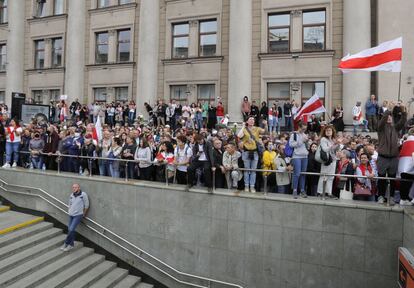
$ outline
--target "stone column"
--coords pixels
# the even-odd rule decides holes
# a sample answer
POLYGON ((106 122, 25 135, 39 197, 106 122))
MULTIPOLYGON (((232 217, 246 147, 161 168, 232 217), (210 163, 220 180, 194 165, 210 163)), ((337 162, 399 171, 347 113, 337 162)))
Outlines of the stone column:
POLYGON ((108 60, 109 63, 113 63, 117 62, 117 30, 109 30, 108 37, 108 60))
POLYGON ((141 0, 140 7, 140 11, 138 51, 138 63, 137 90, 136 101, 138 114, 146 115, 144 104, 146 102, 154 104, 157 98, 158 76, 159 44, 159 16, 160 10, 159 0, 141 0))
POLYGON ((68 3, 68 15, 66 45, 66 57, 65 61, 66 65, 65 82, 65 94, 69 96, 67 102, 71 103, 75 99, 79 99, 80 102, 87 104, 88 100, 84 94, 85 64, 85 43, 86 9, 86 2, 83 0, 70 0, 68 3))
POLYGON ((7 106, 11 107, 11 92, 19 92, 23 93, 24 85, 24 58, 25 49, 24 45, 25 21, 25 1, 23 0, 8 1, 8 9, 9 15, 8 30, 9 30, 7 42, 7 69, 6 92, 5 98, 7 106))
POLYGON ((251 0, 230 0, 230 7, 229 58, 229 79, 228 102, 228 112, 230 116, 230 121, 235 122, 242 121, 241 108, 242 99, 244 96, 248 96, 250 101, 252 99, 251 90, 252 64, 252 4, 251 0))
MULTIPOLYGON (((350 0, 346 0, 343 4, 344 9, 343 16, 344 20, 343 35, 343 52, 345 56, 347 53, 354 54, 363 50, 371 47, 371 10, 370 1, 350 0)), ((357 101, 361 101, 363 108, 363 115, 365 118, 365 111, 364 107, 366 102, 370 96, 370 72, 353 72, 343 75, 343 98, 344 118, 345 124, 352 124, 352 109, 355 105, 357 101)))

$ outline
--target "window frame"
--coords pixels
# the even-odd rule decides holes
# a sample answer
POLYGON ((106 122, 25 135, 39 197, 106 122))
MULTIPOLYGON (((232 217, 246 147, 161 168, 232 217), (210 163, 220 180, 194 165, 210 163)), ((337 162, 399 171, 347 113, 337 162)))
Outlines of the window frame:
POLYGON ((327 36, 327 23, 326 25, 327 19, 327 13, 326 8, 321 8, 319 9, 303 10, 302 13, 302 51, 304 52, 325 51, 327 50, 327 42, 326 44, 327 36), (307 28, 316 27, 320 27, 323 26, 324 28, 324 45, 323 49, 305 49, 305 29, 307 28), (304 24, 304 14, 310 12, 324 12, 325 14, 325 21, 324 23, 320 23, 304 24))
POLYGON ((108 99, 108 87, 93 87, 93 91, 94 103, 107 103, 108 99), (105 95, 106 93, 105 100, 97 100, 96 97, 96 91, 99 89, 105 89, 105 95))
POLYGON ((267 49, 268 53, 274 54, 281 53, 290 53, 291 51, 291 47, 292 29, 291 30, 292 23, 291 11, 286 11, 284 12, 280 12, 268 13, 267 18, 267 49), (270 42, 271 44, 270 37, 270 30, 272 30, 273 29, 288 29, 288 36, 289 34, 288 43, 288 49, 285 51, 271 51, 271 47, 270 42), (288 15, 289 17, 289 25, 275 26, 270 26, 270 17, 272 16, 276 16, 279 15, 288 15))
POLYGON ((57 37, 51 39, 52 45, 51 44, 52 50, 51 57, 51 67, 53 68, 62 67, 63 65, 63 52, 64 46, 63 41, 63 37, 57 37), (55 51, 60 51, 60 63, 57 65, 54 63, 55 55, 59 55, 55 53, 57 52, 55 51), (61 45, 60 49, 55 49, 54 45, 57 40, 59 40, 61 41, 61 45))
MULTIPOLYGON (((319 80, 321 81, 302 81, 301 84, 301 106, 303 106, 306 102, 306 101, 310 99, 313 95, 311 95, 308 99, 307 97, 305 98, 303 94, 304 93, 304 89, 303 88, 304 84, 310 84, 323 83, 324 85, 324 93, 323 97, 322 99, 321 95, 318 95, 321 101, 322 100, 324 106, 326 107, 326 99, 327 85, 327 81, 319 80)), ((312 94, 314 94, 313 92, 312 94)))
POLYGON ((170 102, 175 101, 176 103, 187 104, 188 102, 188 98, 187 93, 189 89, 187 84, 178 84, 176 85, 170 85, 170 102), (176 99, 175 94, 173 98, 174 87, 185 87, 184 92, 184 98, 177 98, 176 99))
MULTIPOLYGON (((128 29, 121 29, 117 30, 117 62, 120 63, 130 62, 131 60, 131 45, 132 41, 131 36, 132 38, 132 33, 131 28, 126 28, 128 29), (124 44, 122 43, 129 43, 129 52, 128 50, 129 55, 128 60, 122 61, 120 59, 120 44, 124 44), (121 32, 126 32, 124 31, 129 31, 129 40, 120 42, 119 38, 121 32)), ((109 47, 107 48, 109 49, 109 47)), ((109 52, 109 50, 107 51, 109 52)))
POLYGON ((266 83, 267 93, 266 97, 267 101, 267 103, 271 104, 269 103, 280 102, 291 101, 291 82, 287 82, 283 81, 282 82, 276 81, 272 82, 268 82, 266 83), (272 84, 287 84, 289 88, 289 94, 288 98, 270 98, 269 95, 269 85, 271 85, 272 84))
POLYGON ((8 0, 3 0, 3 2, 0 2, 0 24, 3 24, 8 23, 8 0))
POLYGON ((4 90, 0 90, 0 104, 4 104, 6 100, 5 97, 6 99, 5 95, 6 97, 6 91, 4 90))
POLYGON ((38 40, 34 40, 34 68, 37 69, 43 69, 45 68, 46 48, 46 40, 44 39, 36 39, 38 40), (38 56, 41 51, 43 54, 43 63, 42 67, 39 67, 37 64, 39 58, 38 56), (41 43, 39 42, 43 42, 43 47, 42 49, 38 49, 38 43, 41 43))
POLYGON ((171 50, 171 58, 174 59, 186 59, 189 57, 190 43, 190 25, 189 21, 183 21, 185 22, 181 22, 171 23, 172 30, 171 37, 172 35, 171 50), (186 38, 188 39, 187 54, 185 57, 176 57, 174 52, 175 50, 175 41, 173 41, 177 38, 186 38), (183 24, 188 25, 188 34, 181 34, 175 35, 175 26, 181 25, 185 25, 183 24))
POLYGON ((204 83, 202 84, 197 84, 197 103, 201 102, 202 101, 208 101, 209 105, 212 102, 216 103, 216 84, 212 83, 204 83), (200 90, 202 86, 213 86, 213 89, 214 93, 213 98, 210 98, 211 96, 207 99, 208 98, 200 98, 200 90))
POLYGON ((0 71, 6 71, 7 67, 7 43, 0 43, 0 71), (3 55, 3 48, 5 49, 5 53, 3 55), (1 67, 4 66, 4 69, 1 67), (3 62, 4 60, 4 64, 3 66, 3 62))
POLYGON ((106 2, 105 3, 107 2, 107 5, 103 5, 102 7, 101 2, 101 0, 97 0, 97 4, 96 2, 97 6, 96 5, 97 9, 106 8, 111 6, 111 1, 109 0, 102 0, 106 2))
POLYGON ((216 18, 210 18, 212 19, 207 19, 199 20, 198 23, 199 30, 198 37, 198 56, 201 57, 213 57, 217 55, 218 39, 218 19, 216 18), (202 52, 201 45, 201 38, 204 36, 208 36, 210 35, 214 35, 216 36, 215 51, 214 55, 201 55, 201 50, 202 52), (214 32, 201 32, 201 24, 207 22, 216 22, 216 31, 214 32))
POLYGON ((65 0, 54 0, 53 3, 53 15, 57 16, 58 15, 63 15, 65 12, 65 0), (58 7, 60 6, 56 5, 57 3, 57 1, 61 1, 62 4, 61 5, 62 8, 61 13, 56 13, 57 6, 58 7))
POLYGON ((98 31, 100 32, 95 32, 95 64, 108 64, 109 62, 109 31, 98 31), (105 46, 107 47, 106 60, 107 61, 103 62, 98 61, 99 49, 100 46, 105 46), (99 35, 101 34, 107 34, 107 41, 105 44, 99 43, 99 35))
POLYGON ((130 4, 135 2, 135 0, 127 0, 130 2, 125 3, 121 3, 122 0, 118 0, 118 5, 125 5, 130 4))
POLYGON ((115 95, 115 102, 127 102, 129 99, 129 87, 127 86, 116 86, 118 87, 114 87, 115 95), (127 95, 126 99, 119 99, 118 96, 119 93, 118 92, 122 89, 126 89, 127 93, 127 95))
POLYGON ((47 16, 46 5, 46 0, 35 0, 35 9, 36 7, 35 13, 35 17, 40 18, 46 17, 47 16))

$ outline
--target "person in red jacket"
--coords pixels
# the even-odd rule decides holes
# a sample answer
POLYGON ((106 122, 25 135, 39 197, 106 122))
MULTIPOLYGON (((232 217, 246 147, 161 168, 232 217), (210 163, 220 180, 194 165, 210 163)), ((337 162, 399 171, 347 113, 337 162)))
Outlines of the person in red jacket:
POLYGON ((216 106, 216 111, 217 123, 221 123, 222 119, 223 119, 225 114, 224 113, 224 107, 222 102, 220 101, 219 100, 217 107, 216 106))

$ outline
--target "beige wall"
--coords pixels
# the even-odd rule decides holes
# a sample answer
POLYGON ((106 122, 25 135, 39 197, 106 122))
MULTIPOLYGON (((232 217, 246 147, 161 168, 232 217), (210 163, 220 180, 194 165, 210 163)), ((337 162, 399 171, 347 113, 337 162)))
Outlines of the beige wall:
MULTIPOLYGON (((403 36, 403 58, 401 84, 401 98, 405 103, 414 97, 414 62, 413 58, 414 52, 414 34, 412 30, 413 26, 414 1, 386 0, 378 0, 378 41, 379 43, 391 40, 403 36)), ((387 99, 397 101, 398 95, 399 73, 380 72, 378 76, 378 95, 380 100, 387 99)), ((410 113, 414 111, 413 108, 410 113)))

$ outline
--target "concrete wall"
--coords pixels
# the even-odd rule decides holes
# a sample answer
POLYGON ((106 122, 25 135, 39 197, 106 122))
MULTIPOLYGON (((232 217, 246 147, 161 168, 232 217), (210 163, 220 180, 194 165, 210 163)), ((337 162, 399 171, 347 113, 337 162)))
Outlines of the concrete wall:
MULTIPOLYGON (((214 196, 201 191, 185 192, 179 187, 174 189, 164 187, 161 182, 158 186, 100 179, 80 178, 76 175, 58 175, 47 173, 0 169, 0 178, 9 183, 42 188, 63 201, 67 201, 72 183, 79 182, 84 191, 88 192, 92 205, 89 216, 137 245, 182 271, 238 283, 250 288, 306 287, 381 288, 396 287, 397 260, 397 248, 403 244, 404 213, 397 207, 390 209, 364 203, 331 201, 323 202, 315 199, 295 200, 280 196, 270 196, 266 199, 259 195, 249 197, 237 196, 226 191, 218 191, 214 196)), ((56 216, 52 209, 36 198, 14 196, 1 190, 0 195, 24 207, 47 211, 56 216)), ((148 273, 137 261, 132 262, 131 257, 85 230, 79 229, 82 234, 148 273)), ((407 241, 413 241, 414 237, 407 236, 407 241)), ((177 283, 168 287, 181 287, 177 283)), ((156 274, 149 274, 159 280, 156 274)))

